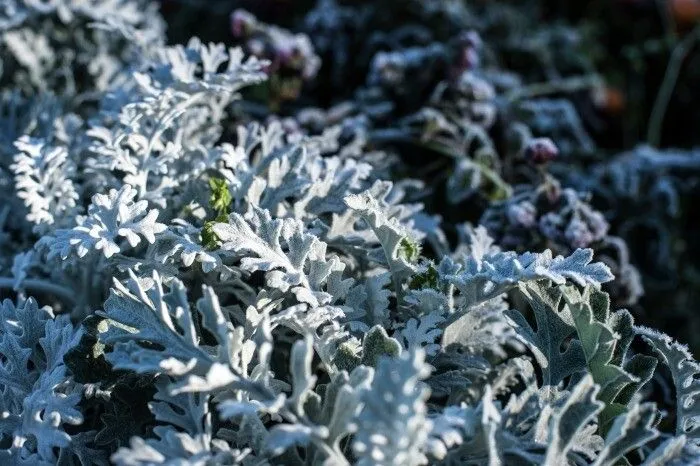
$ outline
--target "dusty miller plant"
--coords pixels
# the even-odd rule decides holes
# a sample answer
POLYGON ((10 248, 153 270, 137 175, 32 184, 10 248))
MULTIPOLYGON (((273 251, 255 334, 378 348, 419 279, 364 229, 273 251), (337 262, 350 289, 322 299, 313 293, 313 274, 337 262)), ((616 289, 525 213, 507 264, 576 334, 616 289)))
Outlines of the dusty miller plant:
MULTIPOLYGON (((658 331, 637 325, 629 311, 615 309, 602 286, 614 279, 611 269, 581 243, 560 251, 503 249, 484 226, 457 225, 458 241, 448 241, 439 218, 415 200, 420 181, 384 179, 375 167, 393 163, 390 155, 365 148, 362 138, 345 138, 343 125, 330 125, 315 133, 291 130, 281 120, 259 121, 231 110, 244 91, 265 81, 267 62, 234 48, 193 39, 185 45, 166 46, 139 33, 137 17, 118 16, 116 8, 138 4, 116 1, 93 28, 115 32, 138 53, 119 68, 125 78, 92 85, 98 100, 93 109, 71 94, 49 104, 59 116, 47 126, 36 113, 40 100, 7 101, 15 116, 2 136, 14 138, 3 151, 0 290, 11 297, 0 304, 0 457, 5 464, 252 465, 593 464, 692 464, 700 449, 699 366, 685 347, 658 331), (669 419, 654 399, 655 386, 662 383, 675 388, 674 416, 669 419)), ((25 1, 5 6, 12 19, 3 28, 19 27, 40 14, 55 14, 63 23, 85 14, 91 4, 25 1)), ((598 216, 568 194, 576 215, 598 216)), ((518 199, 494 206, 494 211, 522 204, 518 199)), ((440 2, 435 14, 447 14, 450 2, 440 2)))

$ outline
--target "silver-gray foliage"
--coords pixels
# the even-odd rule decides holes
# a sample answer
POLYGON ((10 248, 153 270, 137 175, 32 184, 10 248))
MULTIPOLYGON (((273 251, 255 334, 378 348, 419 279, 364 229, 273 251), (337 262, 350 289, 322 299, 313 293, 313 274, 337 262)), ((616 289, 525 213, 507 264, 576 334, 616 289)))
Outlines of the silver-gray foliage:
MULTIPOLYGON (((161 18, 143 1, 10 0, 0 7, 0 48, 10 81, 38 98, 4 93, 0 104, 7 117, 0 127, 0 289, 17 297, 0 304, 0 463, 34 465, 304 465, 545 464, 549 465, 686 464, 697 461, 700 435, 700 367, 684 346, 655 331, 635 326, 629 311, 614 311, 601 285, 614 279, 609 268, 584 247, 560 256, 549 250, 521 253, 499 249, 483 227, 460 226, 460 243, 450 245, 437 217, 414 200, 423 186, 410 180, 387 181, 372 164, 391 166, 392 157, 366 149, 361 138, 348 142, 338 125, 313 135, 287 128, 279 121, 262 122, 237 106, 244 92, 266 80, 269 63, 236 49, 192 39, 187 45, 165 46, 161 18), (661 408, 649 400, 650 382, 667 365, 677 398, 675 430, 666 432, 661 408), (64 42, 69 28, 84 28, 77 45, 64 42), (654 350, 631 344, 638 335, 654 350), (79 67, 87 68, 88 83, 78 77, 79 67), (429 244, 438 254, 424 253, 429 244)), ((463 177, 474 176, 474 167, 461 167, 463 177)))

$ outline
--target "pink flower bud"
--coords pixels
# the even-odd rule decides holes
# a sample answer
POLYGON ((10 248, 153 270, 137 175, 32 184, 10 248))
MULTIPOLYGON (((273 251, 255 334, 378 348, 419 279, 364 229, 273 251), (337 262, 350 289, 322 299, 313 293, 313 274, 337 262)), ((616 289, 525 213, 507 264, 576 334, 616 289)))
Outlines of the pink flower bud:
POLYGON ((559 154, 559 150, 552 140, 548 138, 536 138, 531 140, 525 149, 524 154, 525 159, 530 163, 534 165, 543 165, 557 158, 559 154))
POLYGON ((234 11, 231 15, 230 21, 231 27, 231 31, 234 37, 238 37, 247 36, 249 32, 252 28, 255 23, 255 17, 246 11, 241 9, 234 11))

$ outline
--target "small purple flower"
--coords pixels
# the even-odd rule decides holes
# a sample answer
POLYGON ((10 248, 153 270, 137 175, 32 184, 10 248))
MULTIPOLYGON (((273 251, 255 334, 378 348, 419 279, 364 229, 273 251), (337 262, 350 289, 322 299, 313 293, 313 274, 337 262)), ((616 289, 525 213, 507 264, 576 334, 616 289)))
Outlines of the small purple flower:
POLYGON ((247 11, 238 9, 231 14, 231 31, 234 37, 238 37, 247 36, 252 29, 256 21, 255 17, 247 11))
POLYGON ((483 43, 479 33, 473 30, 469 30, 461 33, 459 37, 459 44, 465 47, 473 48, 477 50, 481 49, 483 43))
POLYGON ((553 141, 549 138, 535 138, 530 141, 524 151, 524 158, 530 163, 534 165, 543 165, 557 158, 559 154, 559 150, 553 141))
POLYGON ((454 65, 453 76, 458 77, 463 71, 472 70, 478 67, 480 63, 480 56, 479 52, 482 45, 481 39, 478 33, 474 31, 465 31, 459 36, 458 40, 457 57, 454 65))
POLYGON ((528 228, 529 228, 537 224, 537 211, 534 205, 528 201, 524 201, 517 204, 511 205, 507 208, 507 217, 511 224, 528 228))
POLYGON ((585 214, 586 222, 593 236, 596 241, 601 239, 605 237, 609 230, 609 224, 601 213, 593 210, 587 205, 585 205, 584 214, 585 214))
POLYGON ((577 248, 583 248, 587 247, 595 240, 592 233, 586 224, 576 215, 571 221, 564 232, 564 236, 572 247, 577 248))
POLYGON ((477 68, 480 63, 480 56, 477 50, 473 47, 469 47, 463 49, 461 54, 459 66, 464 70, 468 70, 477 68))

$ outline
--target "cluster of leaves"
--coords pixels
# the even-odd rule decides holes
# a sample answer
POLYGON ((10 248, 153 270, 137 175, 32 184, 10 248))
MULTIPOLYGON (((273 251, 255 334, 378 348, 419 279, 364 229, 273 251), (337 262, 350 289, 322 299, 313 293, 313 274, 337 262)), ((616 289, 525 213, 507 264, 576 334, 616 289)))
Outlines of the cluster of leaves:
MULTIPOLYGON (((698 229, 692 206, 699 180, 696 152, 660 149, 652 136, 646 139, 655 146, 637 146, 647 121, 660 116, 665 136, 681 114, 675 128, 684 133, 692 114, 694 94, 688 83, 694 82, 697 31, 686 34, 682 23, 673 28, 662 8, 673 1, 593 1, 588 9, 565 2, 528 2, 397 1, 385 2, 331 0, 302 3, 283 18, 273 16, 283 2, 267 0, 260 2, 236 2, 255 9, 259 21, 268 17, 307 33, 323 63, 316 80, 305 87, 299 99, 281 108, 288 129, 317 135, 330 126, 342 125, 345 138, 367 141, 367 145, 401 159, 385 176, 392 179, 419 178, 426 183, 419 197, 429 211, 441 213, 449 239, 457 235, 453 227, 465 221, 480 222, 493 212, 493 201, 505 201, 497 210, 517 199, 535 204, 554 175, 564 187, 576 189, 563 200, 535 206, 534 219, 548 221, 549 232, 515 226, 505 215, 487 224, 490 232, 504 249, 540 250, 545 247, 571 254, 577 244, 587 244, 614 272, 617 278, 605 287, 616 305, 629 306, 635 315, 656 326, 675 333, 681 322, 691 321, 681 335, 699 350, 696 263, 700 258, 692 240, 698 229), (550 177, 541 177, 542 167, 532 168, 524 155, 533 138, 550 137, 559 148, 559 158, 547 167, 550 177), (667 306, 671 320, 650 310, 667 306), (676 91, 668 87, 675 73, 681 73, 676 91), (666 77, 657 75, 666 65, 664 54, 671 55, 666 77), (603 16, 594 25, 589 22, 591 14, 603 16), (615 135, 616 125, 624 127, 624 137, 615 135), (649 21, 666 24, 665 32, 649 21), (626 68, 638 74, 620 76, 626 68)), ((688 144, 684 139, 672 139, 665 144, 688 144)))
POLYGON ((675 335, 689 342, 696 352, 700 344, 696 337, 700 322, 696 319, 698 280, 696 263, 700 254, 694 240, 700 226, 697 222, 693 204, 700 194, 700 154, 695 150, 670 150, 660 151, 644 145, 591 165, 583 176, 576 169, 562 177, 570 184, 591 193, 593 203, 600 206, 613 231, 626 240, 628 255, 640 272, 645 292, 635 308, 646 324, 667 329, 677 329, 675 335), (667 310, 662 314, 643 311, 661 308, 667 310))
MULTIPOLYGON (((376 10, 322 0, 307 17, 310 40, 237 11, 231 18, 245 48, 193 40, 167 47, 158 14, 138 0, 107 2, 19 0, 3 7, 2 39, 19 51, 35 39, 19 30, 45 34, 80 90, 51 96, 66 69, 41 65, 42 86, 24 87, 22 61, 12 65, 5 98, 0 169, 0 290, 11 297, 0 305, 0 463, 80 465, 231 464, 340 465, 503 464, 689 464, 700 461, 699 362, 670 336, 635 324, 631 312, 614 308, 637 297, 624 244, 607 256, 595 256, 618 238, 608 236, 608 223, 574 190, 562 187, 540 165, 521 171, 499 153, 495 130, 525 134, 516 152, 534 162, 525 116, 497 130, 499 96, 508 90, 478 64, 478 54, 486 48, 476 34, 462 30, 473 23, 494 26, 485 11, 482 24, 457 2, 391 1, 398 14, 429 18, 421 31, 384 24, 376 10), (353 102, 328 108, 295 109, 292 115, 260 115, 260 103, 277 110, 314 76, 334 82, 318 64, 344 36, 366 53, 367 82, 353 102), (436 208, 434 186, 410 176, 400 141, 445 154, 455 168, 446 182, 453 206, 484 200, 482 226, 473 227, 436 208), (97 45, 119 70, 105 80, 81 71, 84 44, 97 45), (330 20, 375 26, 378 36, 363 36, 330 20), (515 190, 504 179, 511 169, 532 182, 515 190), (335 35, 315 52, 310 41, 323 41, 327 32, 335 35), (286 78, 295 92, 279 94, 286 78)), ((330 61, 332 71, 344 71, 340 54, 330 61)), ((510 110, 530 100, 519 97, 506 104, 510 110)), ((526 80, 540 77, 518 70, 526 80)))

